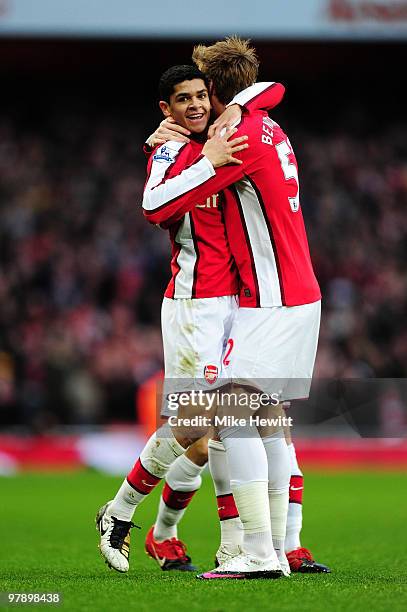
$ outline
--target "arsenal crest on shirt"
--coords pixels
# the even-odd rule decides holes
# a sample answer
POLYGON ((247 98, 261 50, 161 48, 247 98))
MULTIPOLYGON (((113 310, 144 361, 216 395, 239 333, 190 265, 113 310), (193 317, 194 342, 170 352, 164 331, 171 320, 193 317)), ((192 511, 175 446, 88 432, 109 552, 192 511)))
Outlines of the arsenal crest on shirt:
POLYGON ((218 376, 218 367, 214 365, 206 365, 204 369, 204 376, 206 381, 210 384, 212 384, 217 380, 218 376))

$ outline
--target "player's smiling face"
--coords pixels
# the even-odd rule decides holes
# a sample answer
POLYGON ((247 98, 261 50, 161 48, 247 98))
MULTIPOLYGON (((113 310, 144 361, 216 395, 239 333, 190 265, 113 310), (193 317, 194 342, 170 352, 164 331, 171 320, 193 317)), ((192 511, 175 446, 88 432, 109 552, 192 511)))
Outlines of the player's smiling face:
POLYGON ((210 116, 211 107, 207 87, 202 79, 198 78, 181 82, 174 86, 174 91, 170 98, 169 103, 165 102, 160 102, 161 109, 166 116, 170 116, 180 125, 188 129, 193 133, 201 133, 206 129, 210 116))

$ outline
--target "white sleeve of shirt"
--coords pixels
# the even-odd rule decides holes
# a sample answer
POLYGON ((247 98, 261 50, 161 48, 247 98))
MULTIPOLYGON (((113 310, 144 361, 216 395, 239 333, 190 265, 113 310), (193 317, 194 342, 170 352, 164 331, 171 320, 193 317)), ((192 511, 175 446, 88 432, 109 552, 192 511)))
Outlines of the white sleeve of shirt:
POLYGON ((234 104, 240 104, 238 105, 243 106, 248 102, 255 97, 260 94, 274 84, 274 82, 260 82, 252 85, 238 93, 231 101, 227 106, 234 104))
POLYGON ((155 150, 149 176, 145 189, 150 189, 159 184, 165 176, 165 174, 174 163, 178 155, 183 143, 180 143, 169 141, 155 150))
POLYGON ((172 201, 205 182, 216 175, 215 169, 209 160, 203 155, 198 161, 182 171, 179 175, 171 178, 165 179, 165 175, 169 168, 174 162, 175 158, 183 144, 171 142, 171 148, 168 143, 158 149, 154 155, 150 175, 144 190, 142 206, 146 210, 152 211, 172 201), (179 145, 175 152, 172 145, 179 145))

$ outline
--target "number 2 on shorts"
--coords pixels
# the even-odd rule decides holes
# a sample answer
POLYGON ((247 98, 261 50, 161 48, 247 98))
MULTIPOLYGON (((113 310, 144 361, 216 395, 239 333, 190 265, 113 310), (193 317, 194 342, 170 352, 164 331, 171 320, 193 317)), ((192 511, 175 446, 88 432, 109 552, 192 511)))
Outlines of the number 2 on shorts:
POLYGON ((226 352, 223 360, 223 364, 224 366, 228 366, 230 364, 230 360, 229 358, 234 346, 234 340, 230 338, 229 340, 228 338, 226 352))

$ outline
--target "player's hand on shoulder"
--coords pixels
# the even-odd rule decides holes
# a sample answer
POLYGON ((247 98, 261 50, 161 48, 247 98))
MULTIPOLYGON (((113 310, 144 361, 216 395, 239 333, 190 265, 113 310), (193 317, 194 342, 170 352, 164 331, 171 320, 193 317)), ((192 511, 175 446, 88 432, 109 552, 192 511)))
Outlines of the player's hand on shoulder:
POLYGON ((248 138, 246 135, 235 138, 231 140, 232 136, 236 133, 237 129, 228 127, 222 134, 216 134, 206 142, 202 150, 202 154, 206 156, 215 168, 231 163, 236 164, 242 164, 242 160, 234 157, 234 154, 247 148, 250 145, 246 142, 248 138))
POLYGON ((225 109, 225 110, 214 122, 210 127, 208 133, 208 137, 211 138, 216 134, 220 134, 225 128, 229 128, 236 124, 240 122, 242 114, 242 108, 237 104, 233 104, 225 109))
POLYGON ((171 117, 167 117, 162 121, 157 129, 149 137, 146 141, 149 146, 153 148, 157 146, 165 143, 170 140, 178 142, 187 143, 190 141, 188 137, 190 131, 176 123, 171 117))

